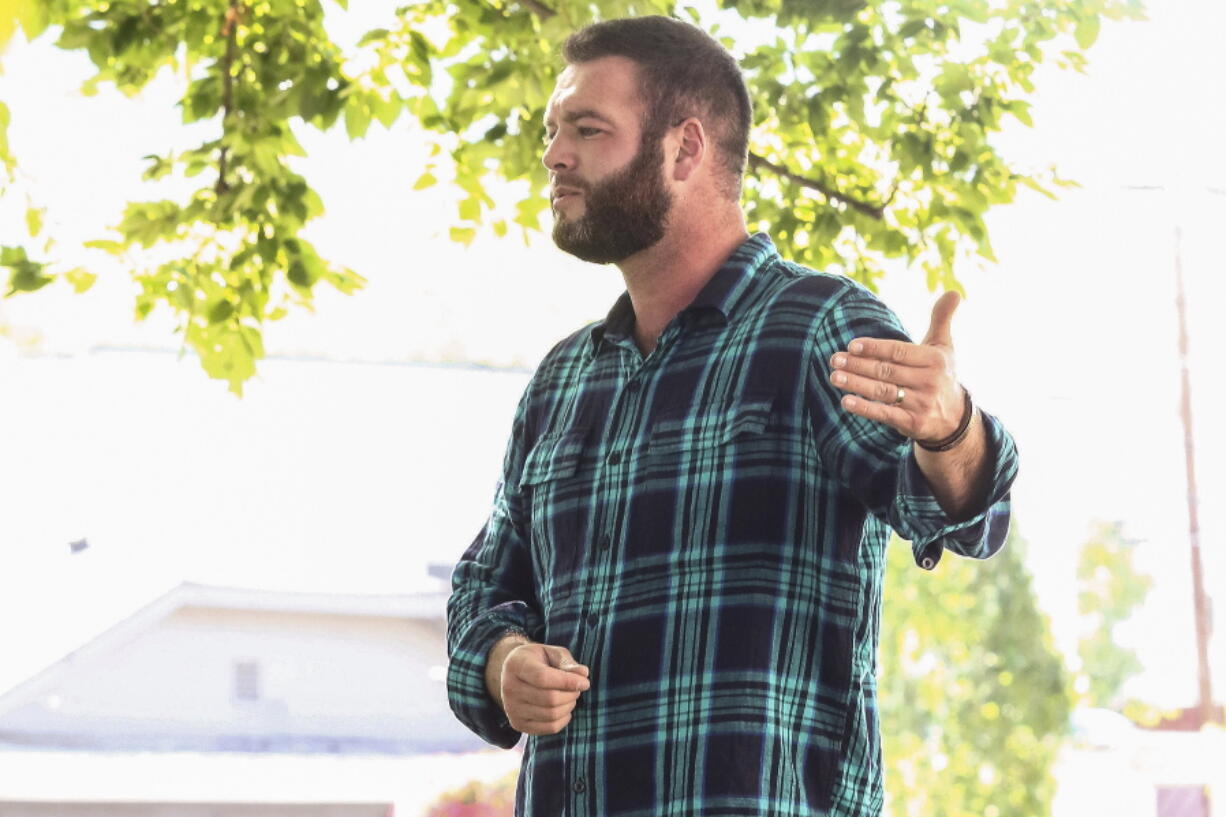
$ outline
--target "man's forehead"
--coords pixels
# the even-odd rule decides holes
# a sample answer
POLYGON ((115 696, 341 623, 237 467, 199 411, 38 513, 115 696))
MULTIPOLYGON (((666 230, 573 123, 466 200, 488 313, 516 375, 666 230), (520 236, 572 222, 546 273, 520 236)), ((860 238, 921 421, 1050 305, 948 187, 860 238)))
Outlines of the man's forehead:
POLYGON ((611 120, 622 120, 639 115, 642 103, 639 96, 637 66, 628 58, 613 56, 567 66, 560 74, 545 113, 547 123, 559 118, 566 119, 578 112, 596 112, 611 120))

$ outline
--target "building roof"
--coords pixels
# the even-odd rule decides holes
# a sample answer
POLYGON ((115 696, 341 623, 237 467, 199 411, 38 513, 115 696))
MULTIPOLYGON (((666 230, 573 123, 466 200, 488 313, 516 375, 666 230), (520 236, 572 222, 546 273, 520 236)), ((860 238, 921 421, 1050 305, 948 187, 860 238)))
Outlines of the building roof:
POLYGON ((275 591, 199 584, 184 582, 134 612, 57 661, 0 696, 0 716, 53 689, 62 675, 72 670, 81 660, 117 649, 176 611, 192 608, 351 616, 420 620, 442 623, 445 619, 446 593, 441 591, 401 595, 381 594, 339 594, 275 591))

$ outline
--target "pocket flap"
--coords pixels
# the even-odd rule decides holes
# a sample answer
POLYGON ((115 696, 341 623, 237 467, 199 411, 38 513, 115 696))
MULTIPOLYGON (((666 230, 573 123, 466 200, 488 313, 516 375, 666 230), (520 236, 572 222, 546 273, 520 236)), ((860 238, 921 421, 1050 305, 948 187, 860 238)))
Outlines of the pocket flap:
POLYGON ((578 428, 543 436, 537 442, 526 458, 520 485, 527 487, 566 477, 572 476, 578 468, 587 434, 588 428, 578 428))
POLYGON ((653 427, 649 449, 653 453, 674 451, 686 448, 700 448, 728 443, 739 436, 761 434, 766 430, 769 423, 773 401, 772 397, 748 397, 728 406, 695 414, 672 414, 661 417, 653 427))

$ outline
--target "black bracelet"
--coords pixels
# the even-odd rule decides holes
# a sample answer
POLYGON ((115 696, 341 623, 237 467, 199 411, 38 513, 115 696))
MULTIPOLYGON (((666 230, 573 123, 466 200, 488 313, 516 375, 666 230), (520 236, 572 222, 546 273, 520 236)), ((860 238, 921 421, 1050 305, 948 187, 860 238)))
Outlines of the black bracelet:
POLYGON ((920 440, 915 440, 916 444, 926 450, 934 452, 943 452, 952 449, 964 439, 970 427, 975 412, 969 390, 963 387, 964 397, 964 414, 958 427, 949 437, 933 442, 927 442, 920 440))

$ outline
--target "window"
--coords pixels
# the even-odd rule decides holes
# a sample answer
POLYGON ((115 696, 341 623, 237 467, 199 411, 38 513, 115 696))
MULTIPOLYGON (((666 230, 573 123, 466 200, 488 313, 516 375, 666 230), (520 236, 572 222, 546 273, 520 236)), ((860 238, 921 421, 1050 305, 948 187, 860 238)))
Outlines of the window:
POLYGON ((260 699, 260 669, 257 661, 237 661, 234 665, 234 684, 233 693, 235 700, 244 701, 255 701, 260 699))

